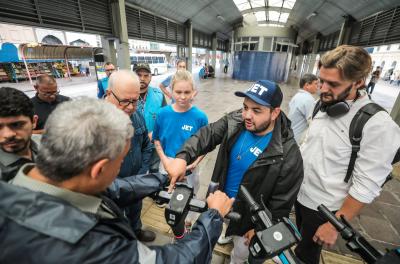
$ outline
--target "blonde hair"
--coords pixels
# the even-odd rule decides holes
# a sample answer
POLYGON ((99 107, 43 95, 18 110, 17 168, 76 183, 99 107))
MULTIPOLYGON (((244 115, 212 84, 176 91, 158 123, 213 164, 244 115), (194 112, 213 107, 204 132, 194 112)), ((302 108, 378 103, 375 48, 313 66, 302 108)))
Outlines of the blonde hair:
POLYGON ((195 90, 194 85, 194 83, 192 75, 189 71, 185 70, 178 70, 174 75, 171 82, 172 91, 174 88, 175 84, 179 81, 188 81, 191 85, 193 90, 195 90))
POLYGON ((343 79, 351 81, 365 80, 369 74, 372 68, 372 63, 370 55, 363 48, 354 46, 346 45, 342 45, 324 54, 321 58, 318 64, 318 68, 324 67, 325 68, 337 68, 339 71, 343 79))

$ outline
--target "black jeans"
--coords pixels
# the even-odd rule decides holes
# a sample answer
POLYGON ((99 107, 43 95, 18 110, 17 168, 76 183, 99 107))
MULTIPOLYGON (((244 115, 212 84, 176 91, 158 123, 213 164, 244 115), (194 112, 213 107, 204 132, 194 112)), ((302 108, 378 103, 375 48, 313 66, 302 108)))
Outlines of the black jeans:
POLYGON ((370 82, 369 83, 366 89, 366 90, 368 94, 372 94, 376 83, 370 82))
POLYGON ((296 224, 301 234, 302 240, 298 244, 295 250, 295 253, 298 258, 306 264, 317 264, 319 263, 322 247, 313 241, 313 237, 319 226, 327 222, 319 212, 308 208, 302 205, 296 201, 295 206, 296 220, 296 224))

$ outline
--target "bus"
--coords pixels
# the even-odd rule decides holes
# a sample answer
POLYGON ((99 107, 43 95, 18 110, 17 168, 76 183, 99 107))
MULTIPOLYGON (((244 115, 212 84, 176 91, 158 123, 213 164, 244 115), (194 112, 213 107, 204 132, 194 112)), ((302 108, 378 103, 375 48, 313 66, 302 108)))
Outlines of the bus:
POLYGON ((163 74, 167 72, 167 64, 166 55, 162 54, 138 53, 136 54, 132 54, 130 55, 132 71, 136 64, 141 63, 148 63, 150 67, 152 75, 156 75, 163 74))

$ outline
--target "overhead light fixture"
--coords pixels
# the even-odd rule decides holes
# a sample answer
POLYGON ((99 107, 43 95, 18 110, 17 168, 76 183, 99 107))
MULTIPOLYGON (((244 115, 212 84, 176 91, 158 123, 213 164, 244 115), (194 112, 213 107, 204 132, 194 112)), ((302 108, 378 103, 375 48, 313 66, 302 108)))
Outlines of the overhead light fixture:
POLYGON ((317 12, 313 12, 307 16, 306 19, 307 20, 308 20, 313 17, 317 15, 317 12))
POLYGON ((223 22, 225 22, 225 20, 223 16, 219 15, 217 15, 216 18, 223 22))

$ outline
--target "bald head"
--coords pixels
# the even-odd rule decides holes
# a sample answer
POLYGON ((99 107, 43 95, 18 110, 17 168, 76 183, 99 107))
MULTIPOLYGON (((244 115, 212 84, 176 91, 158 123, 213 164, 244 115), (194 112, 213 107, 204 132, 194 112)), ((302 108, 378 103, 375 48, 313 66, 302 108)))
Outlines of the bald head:
POLYGON ((112 103, 129 115, 133 114, 136 111, 137 101, 140 95, 140 82, 138 76, 134 72, 126 70, 122 70, 113 73, 110 77, 108 82, 108 86, 106 100, 112 103))
POLYGON ((52 76, 45 74, 44 74, 37 77, 36 83, 34 87, 37 92, 37 96, 43 101, 50 103, 56 100, 57 95, 59 91, 58 92, 58 88, 56 80, 52 76))
POLYGON ((56 81, 54 77, 47 74, 43 74, 39 76, 38 76, 36 80, 36 85, 38 86, 42 84, 48 85, 46 84, 53 84, 57 85, 56 81))
POLYGON ((138 77, 134 72, 127 70, 119 70, 121 71, 114 72, 110 77, 108 83, 108 87, 114 91, 125 90, 133 90, 140 89, 140 81, 138 77))

